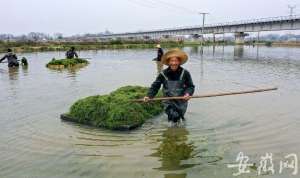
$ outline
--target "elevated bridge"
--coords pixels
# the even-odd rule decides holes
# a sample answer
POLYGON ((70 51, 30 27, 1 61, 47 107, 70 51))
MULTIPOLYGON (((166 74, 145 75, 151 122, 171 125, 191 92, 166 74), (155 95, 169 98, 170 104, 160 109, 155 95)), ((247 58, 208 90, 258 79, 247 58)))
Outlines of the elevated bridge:
POLYGON ((164 37, 174 36, 187 35, 199 36, 205 34, 213 34, 214 37, 216 33, 217 34, 234 33, 235 37, 236 43, 244 43, 244 37, 247 36, 246 32, 276 31, 289 30, 300 30, 300 15, 295 15, 291 16, 285 16, 265 18, 248 20, 238 21, 225 23, 211 24, 205 26, 202 34, 202 26, 195 26, 174 28, 170 28, 154 30, 134 32, 116 33, 117 34, 104 35, 100 38, 108 38, 112 39, 117 38, 125 38, 130 39, 135 38, 156 39, 164 37))

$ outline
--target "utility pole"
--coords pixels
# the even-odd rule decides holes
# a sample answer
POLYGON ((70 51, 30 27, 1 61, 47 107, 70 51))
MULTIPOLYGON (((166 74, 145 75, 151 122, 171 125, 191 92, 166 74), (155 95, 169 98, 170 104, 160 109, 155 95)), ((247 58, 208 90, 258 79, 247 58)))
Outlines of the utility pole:
POLYGON ((205 20, 205 16, 210 13, 201 12, 198 14, 202 15, 202 20, 203 18, 202 25, 202 38, 201 45, 203 45, 204 39, 204 32, 205 20))
MULTIPOLYGON (((294 10, 296 7, 296 5, 288 5, 288 7, 290 10, 290 18, 292 19, 294 14, 294 10)), ((290 33, 289 33, 290 35, 292 34, 290 33)))
POLYGON ((290 16, 292 17, 294 14, 294 10, 296 7, 296 5, 291 6, 293 5, 288 5, 288 7, 290 10, 290 16))

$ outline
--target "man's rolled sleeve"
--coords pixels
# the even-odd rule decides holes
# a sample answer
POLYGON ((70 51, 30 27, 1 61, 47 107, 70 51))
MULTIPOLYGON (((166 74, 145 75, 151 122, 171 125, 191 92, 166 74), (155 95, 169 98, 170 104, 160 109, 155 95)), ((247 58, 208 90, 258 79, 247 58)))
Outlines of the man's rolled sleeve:
POLYGON ((162 74, 159 74, 156 79, 152 84, 148 92, 147 96, 150 98, 154 98, 158 92, 160 88, 162 83, 163 83, 163 78, 162 74))
POLYGON ((194 93, 195 87, 193 83, 192 78, 189 72, 187 70, 186 73, 186 80, 185 84, 186 86, 185 93, 188 93, 191 97, 194 93))

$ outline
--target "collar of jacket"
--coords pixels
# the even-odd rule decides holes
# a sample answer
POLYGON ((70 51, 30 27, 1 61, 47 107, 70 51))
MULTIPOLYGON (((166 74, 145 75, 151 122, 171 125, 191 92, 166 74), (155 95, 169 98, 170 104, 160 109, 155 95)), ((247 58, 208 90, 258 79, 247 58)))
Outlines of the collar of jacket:
POLYGON ((169 66, 166 70, 166 74, 179 73, 181 73, 183 68, 182 68, 180 65, 176 71, 173 71, 169 66))

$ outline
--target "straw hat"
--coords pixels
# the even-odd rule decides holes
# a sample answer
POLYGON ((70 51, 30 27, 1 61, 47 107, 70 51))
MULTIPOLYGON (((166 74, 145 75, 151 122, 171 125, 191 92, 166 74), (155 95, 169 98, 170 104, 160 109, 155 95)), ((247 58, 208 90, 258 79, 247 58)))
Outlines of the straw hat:
POLYGON ((181 61, 180 64, 181 65, 187 62, 188 58, 187 54, 183 51, 177 48, 173 49, 172 49, 165 53, 162 58, 161 62, 166 65, 170 65, 167 63, 169 63, 169 59, 173 57, 176 57, 181 61))
POLYGON ((157 43, 156 48, 161 48, 161 46, 162 45, 158 44, 157 43))

